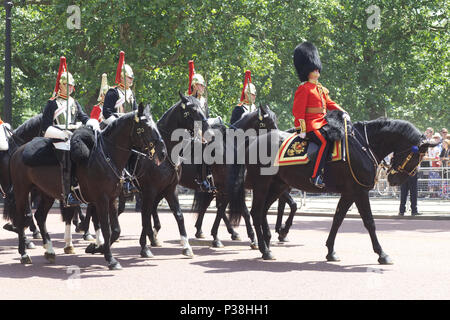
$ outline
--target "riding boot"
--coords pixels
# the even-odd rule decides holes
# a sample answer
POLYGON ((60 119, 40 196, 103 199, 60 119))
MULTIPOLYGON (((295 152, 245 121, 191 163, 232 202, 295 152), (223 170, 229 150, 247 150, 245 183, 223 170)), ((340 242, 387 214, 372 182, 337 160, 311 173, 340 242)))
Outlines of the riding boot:
POLYGON ((204 178, 203 171, 204 173, 203 167, 204 169, 204 165, 203 163, 201 164, 196 165, 197 171, 197 177, 195 180, 195 182, 199 185, 200 191, 205 192, 212 193, 213 191, 213 189, 209 181, 208 177, 204 178))
POLYGON ((64 206, 67 207, 79 206, 81 203, 75 196, 71 191, 72 182, 71 171, 71 163, 70 156, 69 152, 64 151, 62 164, 63 163, 62 171, 62 175, 63 191, 64 206))

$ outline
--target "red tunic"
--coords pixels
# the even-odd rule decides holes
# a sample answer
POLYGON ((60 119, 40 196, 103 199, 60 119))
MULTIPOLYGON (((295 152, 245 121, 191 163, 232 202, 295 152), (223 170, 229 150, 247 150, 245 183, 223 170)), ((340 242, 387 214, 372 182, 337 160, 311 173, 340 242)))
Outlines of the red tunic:
POLYGON ((326 119, 325 121, 326 110, 334 110, 336 109, 344 111, 340 106, 329 98, 327 89, 320 84, 317 85, 311 82, 305 82, 299 86, 295 94, 293 106, 293 114, 295 118, 295 126, 300 128, 300 120, 304 119, 306 123, 306 132, 317 130, 327 124, 326 119), (321 98, 320 91, 322 91, 322 100, 321 98))

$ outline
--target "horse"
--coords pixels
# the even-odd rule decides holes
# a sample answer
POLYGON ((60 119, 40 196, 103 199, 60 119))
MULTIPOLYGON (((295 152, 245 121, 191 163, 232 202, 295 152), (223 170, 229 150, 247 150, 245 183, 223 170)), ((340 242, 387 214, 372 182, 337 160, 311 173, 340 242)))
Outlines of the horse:
MULTIPOLYGON (((93 130, 88 128, 82 128, 75 131, 71 141, 71 158, 75 164, 75 175, 78 180, 82 197, 87 202, 95 206, 104 239, 104 256, 110 270, 118 270, 122 268, 120 264, 112 255, 110 246, 120 236, 120 227, 115 206, 115 200, 121 191, 123 181, 122 172, 132 152, 138 152, 144 154, 158 163, 166 158, 166 148, 159 132, 147 108, 141 103, 138 110, 126 114, 114 121, 91 141, 85 144, 81 143, 74 144, 75 136, 83 130, 93 130), (88 147, 93 144, 92 149, 88 147)), ((16 207, 10 206, 8 211, 19 231, 19 248, 20 260, 23 265, 32 263, 31 259, 26 252, 24 245, 24 236, 23 231, 25 211, 25 207, 28 201, 27 196, 33 184, 42 191, 41 205, 45 213, 50 208, 55 199, 60 199, 62 191, 61 174, 59 165, 49 165, 37 167, 30 167, 24 164, 23 158, 24 144, 11 156, 10 169, 16 207)), ((50 262, 54 262, 55 256, 50 237, 45 226, 45 216, 37 221, 42 232, 44 245, 46 249, 45 256, 50 262)))
MULTIPOLYGON (((391 185, 400 185, 410 175, 414 175, 427 149, 434 145, 427 142, 421 132, 410 123, 406 121, 381 118, 373 121, 356 122, 353 126, 344 122, 345 136, 346 159, 341 161, 328 162, 325 167, 325 188, 319 189, 309 182, 314 161, 310 161, 307 165, 298 166, 294 165, 274 167, 273 157, 270 164, 265 163, 247 164, 247 176, 251 182, 253 191, 253 197, 251 213, 258 240, 258 246, 264 260, 273 260, 274 256, 269 248, 271 236, 266 214, 269 207, 277 199, 279 195, 290 187, 310 192, 329 192, 340 193, 341 197, 337 206, 329 236, 326 242, 328 252, 326 257, 327 261, 340 261, 334 249, 335 236, 350 206, 355 203, 371 239, 374 252, 379 256, 378 260, 379 264, 393 264, 392 260, 383 250, 377 238, 375 230, 375 224, 370 207, 369 192, 374 186, 377 166, 389 153, 394 152, 392 164, 389 170, 388 180, 391 185), (266 175, 260 174, 263 168, 275 169, 276 174, 266 175)), ((236 174, 230 177, 228 184, 229 189, 232 194, 230 208, 230 220, 235 223, 240 219, 240 207, 243 190, 243 178, 236 174)), ((288 136, 285 132, 273 130, 266 135, 260 136, 246 149, 247 154, 253 153, 258 144, 275 142, 277 149, 288 136)), ((339 118, 343 113, 338 111, 339 118)))
MULTIPOLYGON (((213 128, 219 130, 223 138, 223 160, 220 164, 215 162, 210 166, 211 171, 217 191, 215 196, 216 200, 217 213, 211 230, 211 234, 213 238, 212 247, 219 248, 224 246, 218 236, 218 230, 221 218, 223 219, 232 240, 240 240, 240 236, 233 228, 225 214, 225 211, 229 202, 226 185, 227 177, 229 173, 229 167, 226 163, 225 158, 227 146, 234 147, 235 143, 234 138, 232 143, 226 141, 227 133, 224 125, 219 125, 213 128)), ((214 197, 213 193, 202 192, 197 189, 198 187, 194 179, 196 178, 196 169, 194 165, 182 163, 183 168, 180 183, 184 187, 195 190, 194 200, 192 210, 197 213, 197 219, 195 225, 196 230, 195 238, 204 238, 202 230, 202 225, 204 216, 207 209, 214 197)), ((245 131, 253 128, 258 134, 260 129, 264 129, 268 130, 277 129, 277 119, 275 113, 267 106, 260 105, 255 111, 245 114, 230 127, 236 130, 240 129, 245 131)), ((249 212, 246 207, 243 212, 248 236, 250 240, 251 248, 256 249, 256 241, 254 232, 251 224, 249 212)))
MULTIPOLYGON (((30 141, 34 138, 40 136, 42 119, 42 114, 39 114, 26 121, 12 132, 8 139, 9 150, 5 151, 0 151, 0 184, 3 190, 5 196, 11 185, 11 181, 9 171, 9 163, 12 153, 16 151, 18 147, 30 141)), ((74 253, 73 245, 71 243, 71 234, 70 225, 75 212, 82 210, 80 207, 72 208, 65 208, 61 205, 61 214, 66 226, 65 231, 65 239, 68 239, 64 251, 67 253, 74 253)), ((38 239, 42 238, 34 223, 34 222, 30 212, 28 221, 30 229, 33 233, 33 238, 38 239)), ((38 206, 34 216, 36 220, 49 212, 43 212, 43 209, 38 206)), ((40 191, 33 188, 31 192, 31 201, 41 197, 40 191)), ((17 228, 11 224, 6 224, 3 229, 18 233, 17 228)), ((34 247, 33 243, 26 240, 28 250, 34 247)), ((89 233, 86 231, 83 236, 84 240, 89 233)))
POLYGON ((179 142, 171 140, 175 129, 183 129, 184 132, 191 132, 187 134, 190 140, 193 133, 201 127, 195 127, 196 123, 201 123, 202 137, 202 141, 206 138, 206 133, 210 128, 201 107, 199 100, 192 96, 185 96, 179 92, 180 97, 179 101, 166 111, 157 124, 158 129, 165 143, 169 156, 159 167, 150 161, 140 158, 136 165, 136 179, 141 190, 142 205, 141 209, 142 225, 142 230, 139 242, 141 247, 140 256, 146 258, 153 257, 152 251, 148 248, 146 240, 147 236, 153 245, 159 245, 155 242, 157 230, 153 230, 152 225, 151 217, 156 214, 158 205, 161 200, 165 198, 177 222, 180 235, 183 255, 192 258, 194 255, 188 239, 176 189, 180 179, 182 169, 178 159, 173 158, 174 149, 179 142))

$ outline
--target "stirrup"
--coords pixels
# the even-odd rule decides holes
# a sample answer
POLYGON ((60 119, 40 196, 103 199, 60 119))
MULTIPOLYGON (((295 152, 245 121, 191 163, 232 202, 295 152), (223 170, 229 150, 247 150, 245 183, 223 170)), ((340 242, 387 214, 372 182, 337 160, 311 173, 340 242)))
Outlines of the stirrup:
POLYGON ((310 178, 310 183, 314 185, 316 187, 321 189, 325 187, 325 184, 323 183, 323 179, 321 175, 319 175, 315 178, 310 177, 312 178, 310 178))
POLYGON ((65 207, 72 207, 79 206, 81 205, 81 201, 76 198, 73 194, 72 192, 70 193, 69 193, 66 199, 65 203, 65 207))

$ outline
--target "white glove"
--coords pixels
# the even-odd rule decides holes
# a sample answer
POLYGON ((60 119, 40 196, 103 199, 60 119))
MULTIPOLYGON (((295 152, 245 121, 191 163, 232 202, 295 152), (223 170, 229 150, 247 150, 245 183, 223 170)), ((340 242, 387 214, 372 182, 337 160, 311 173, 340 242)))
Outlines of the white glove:
POLYGON ((94 130, 99 131, 100 131, 100 128, 99 123, 97 119, 90 119, 86 122, 86 126, 89 126, 93 128, 94 130))
POLYGON ((349 114, 345 112, 343 115, 343 119, 344 119, 349 122, 351 121, 349 114))
POLYGON ((300 138, 305 139, 306 136, 306 132, 302 132, 299 134, 300 138))

